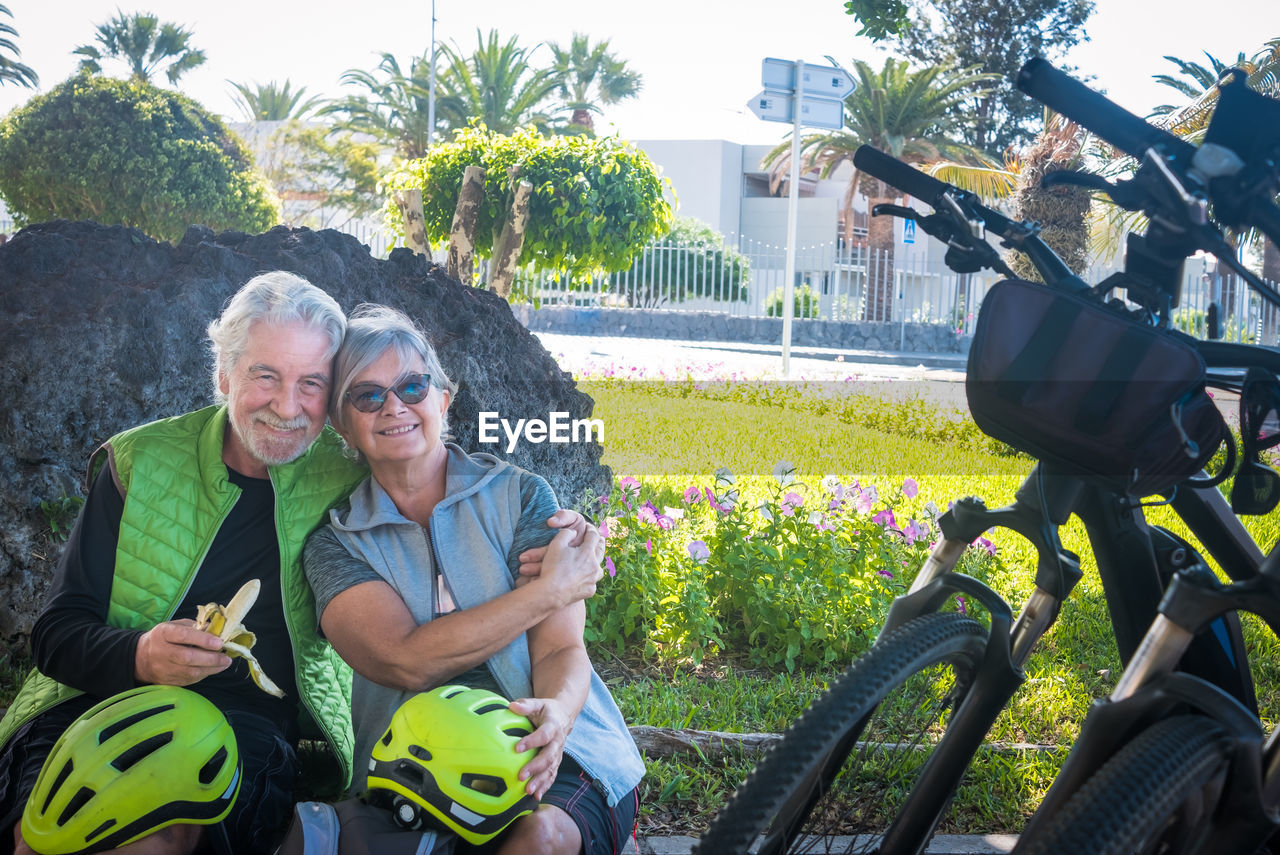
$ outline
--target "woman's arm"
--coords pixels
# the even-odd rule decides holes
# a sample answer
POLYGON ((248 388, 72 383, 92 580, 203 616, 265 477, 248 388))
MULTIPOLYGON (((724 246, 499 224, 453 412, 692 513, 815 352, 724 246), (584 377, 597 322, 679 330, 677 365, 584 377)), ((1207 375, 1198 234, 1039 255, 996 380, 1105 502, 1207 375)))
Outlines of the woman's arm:
MULTIPOLYGON (((593 595, 601 573, 594 557, 598 532, 588 532, 581 546, 568 546, 575 533, 566 529, 555 535, 538 579, 476 607, 461 610, 418 625, 398 593, 385 581, 361 581, 333 595, 321 612, 321 628, 340 655, 360 674, 382 685, 413 691, 427 689, 482 663, 526 631, 567 606, 593 595)), ((309 540, 304 558, 309 578, 337 560, 356 561, 334 539, 314 536, 309 540)), ((326 579, 311 579, 318 593, 325 587, 326 579)))
POLYGON ((533 675, 533 698, 518 699, 511 704, 511 709, 530 718, 537 729, 516 746, 517 752, 537 746, 543 750, 521 770, 520 778, 527 781, 526 791, 540 799, 555 779, 567 738, 588 696, 592 667, 584 646, 585 604, 579 601, 559 610, 529 630, 528 635, 533 675))

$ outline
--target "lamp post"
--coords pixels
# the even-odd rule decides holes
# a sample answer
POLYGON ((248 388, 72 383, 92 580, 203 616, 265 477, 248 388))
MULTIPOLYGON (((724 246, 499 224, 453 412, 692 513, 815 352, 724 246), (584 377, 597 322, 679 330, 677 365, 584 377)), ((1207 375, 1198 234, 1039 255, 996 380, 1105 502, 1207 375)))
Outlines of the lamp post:
POLYGON ((430 47, 428 99, 428 124, 426 145, 428 150, 433 143, 435 119, 436 59, 436 51, 435 28, 436 21, 435 6, 435 0, 431 0, 430 47))

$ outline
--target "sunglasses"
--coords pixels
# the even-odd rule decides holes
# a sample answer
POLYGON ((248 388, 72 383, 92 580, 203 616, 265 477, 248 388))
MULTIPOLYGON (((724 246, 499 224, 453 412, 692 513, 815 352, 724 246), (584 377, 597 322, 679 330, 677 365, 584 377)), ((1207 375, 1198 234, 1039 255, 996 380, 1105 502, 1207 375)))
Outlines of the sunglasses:
POLYGON ((408 405, 419 403, 427 397, 431 388, 431 377, 426 374, 409 374, 392 386, 386 387, 371 383, 364 383, 352 385, 343 398, 357 410, 364 413, 374 413, 382 409, 390 393, 394 393, 401 402, 408 405))

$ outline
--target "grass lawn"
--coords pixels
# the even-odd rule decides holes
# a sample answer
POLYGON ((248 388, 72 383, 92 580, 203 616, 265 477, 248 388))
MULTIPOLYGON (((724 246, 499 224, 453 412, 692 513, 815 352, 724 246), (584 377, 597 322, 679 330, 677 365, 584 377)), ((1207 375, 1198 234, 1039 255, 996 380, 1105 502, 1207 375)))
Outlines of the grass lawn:
MULTIPOLYGON (((799 481, 812 484, 829 473, 891 488, 911 476, 921 485, 917 503, 932 501, 940 507, 964 495, 980 495, 992 506, 1008 503, 1032 464, 1028 459, 993 454, 912 435, 912 430, 874 430, 855 423, 860 416, 656 393, 649 387, 584 383, 583 388, 597 400, 594 415, 605 422, 605 457, 615 474, 668 483, 676 495, 693 479, 706 480, 721 465, 737 473, 742 491, 769 487, 773 465, 783 458, 795 464, 799 481)), ((1016 832, 1037 805, 1067 753, 1091 700, 1112 690, 1120 670, 1102 592, 1082 526, 1075 520, 1063 530, 1064 545, 1082 556, 1086 576, 1063 608, 1060 619, 1027 663, 1027 681, 987 737, 992 747, 976 759, 941 830, 951 832, 1016 832), (1005 749, 999 745, 1015 743, 1036 747, 1005 749)), ((839 671, 768 673, 746 670, 731 654, 701 666, 601 659, 620 705, 631 724, 747 732, 775 732, 784 728, 839 671)), ((651 762, 642 795, 642 830, 695 834, 752 766, 748 757, 715 764, 697 758, 651 762)), ((1034 549, 1011 533, 999 531, 991 535, 999 550, 1001 567, 985 580, 1017 609, 1033 583, 1034 549)), ((1274 637, 1256 625, 1247 628, 1267 718, 1274 706, 1270 671, 1280 659, 1274 637)), ((1154 508, 1149 518, 1189 536, 1170 511, 1154 508)), ((1261 537, 1275 538, 1275 522, 1250 522, 1271 529, 1261 537)))

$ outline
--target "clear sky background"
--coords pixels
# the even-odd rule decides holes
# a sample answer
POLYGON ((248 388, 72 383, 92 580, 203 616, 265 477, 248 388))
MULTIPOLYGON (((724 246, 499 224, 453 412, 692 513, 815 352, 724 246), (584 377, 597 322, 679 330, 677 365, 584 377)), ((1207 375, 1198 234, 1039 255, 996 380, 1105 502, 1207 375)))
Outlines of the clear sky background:
MULTIPOLYGON (((790 126, 759 121, 744 105, 761 88, 760 61, 767 56, 824 63, 827 55, 846 63, 856 57, 881 65, 884 50, 854 36, 857 27, 840 0, 655 0, 637 3, 593 0, 435 0, 436 40, 456 43, 468 54, 476 44, 476 28, 518 35, 523 46, 554 40, 566 44, 575 30, 610 40, 613 51, 645 77, 641 97, 609 109, 596 126, 631 139, 726 139, 744 144, 781 141, 790 126)), ((206 51, 209 61, 183 78, 179 88, 215 112, 239 120, 230 82, 290 81, 314 94, 341 96, 340 75, 349 68, 374 68, 382 51, 393 52, 406 68, 410 56, 422 54, 430 40, 431 0, 221 0, 206 3, 172 0, 3 0, 13 15, 22 61, 39 73, 43 92, 75 71, 74 47, 93 41, 94 28, 117 12, 148 11, 193 30, 193 45, 206 51)), ((1225 61, 1258 49, 1267 38, 1280 36, 1280 4, 1274 0, 1100 0, 1085 30, 1091 38, 1067 58, 1126 108, 1142 114, 1179 96, 1150 77, 1174 70, 1165 54, 1204 62, 1203 50, 1225 61)), ((10 84, 0 88, 0 115, 27 100, 31 91, 10 84)), ((549 62, 550 52, 540 46, 534 59, 549 62)))

